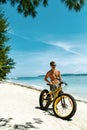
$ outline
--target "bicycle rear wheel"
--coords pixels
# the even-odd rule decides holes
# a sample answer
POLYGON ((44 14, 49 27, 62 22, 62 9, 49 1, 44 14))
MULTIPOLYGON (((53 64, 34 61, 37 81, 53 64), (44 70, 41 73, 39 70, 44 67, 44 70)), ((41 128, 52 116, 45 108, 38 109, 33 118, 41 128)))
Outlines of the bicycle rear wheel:
POLYGON ((53 104, 53 108, 54 114, 58 117, 62 119, 64 119, 68 120, 69 119, 75 114, 76 110, 77 107, 76 102, 74 98, 74 97, 69 94, 67 94, 63 93, 63 94, 55 99, 53 104))
POLYGON ((50 92, 46 89, 44 89, 41 93, 39 99, 39 104, 41 109, 43 110, 47 110, 47 109, 51 103, 50 99, 51 101, 50 97, 51 96, 47 94, 50 92))

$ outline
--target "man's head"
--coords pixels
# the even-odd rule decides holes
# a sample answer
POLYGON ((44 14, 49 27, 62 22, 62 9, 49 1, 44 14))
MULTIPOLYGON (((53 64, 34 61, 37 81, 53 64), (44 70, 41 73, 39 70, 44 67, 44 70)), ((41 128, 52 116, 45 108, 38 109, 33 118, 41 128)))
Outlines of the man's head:
POLYGON ((55 61, 51 61, 50 64, 51 68, 53 66, 57 66, 56 65, 55 61))

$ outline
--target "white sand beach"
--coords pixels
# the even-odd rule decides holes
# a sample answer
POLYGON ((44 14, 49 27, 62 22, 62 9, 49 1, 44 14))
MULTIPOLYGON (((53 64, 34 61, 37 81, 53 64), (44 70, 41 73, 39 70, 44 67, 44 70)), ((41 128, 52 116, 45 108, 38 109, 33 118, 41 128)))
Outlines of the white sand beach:
POLYGON ((40 91, 34 89, 28 88, 25 86, 18 85, 13 83, 3 82, 1 82, 0 85, 0 130, 33 130, 37 129, 42 130, 87 130, 87 103, 79 101, 77 101, 77 109, 76 113, 72 118, 70 121, 60 119, 54 116, 52 109, 47 110, 49 111, 44 111, 40 110, 39 103, 39 99, 40 91))

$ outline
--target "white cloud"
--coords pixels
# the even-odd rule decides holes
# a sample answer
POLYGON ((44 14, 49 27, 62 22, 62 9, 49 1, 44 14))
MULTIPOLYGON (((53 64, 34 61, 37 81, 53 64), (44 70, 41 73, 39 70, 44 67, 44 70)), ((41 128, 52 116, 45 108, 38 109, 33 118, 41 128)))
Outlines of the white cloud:
POLYGON ((45 74, 50 68, 49 64, 51 60, 55 60, 57 64, 58 70, 59 68, 62 73, 73 73, 78 72, 78 73, 87 71, 87 58, 86 56, 81 54, 82 53, 78 53, 79 49, 81 50, 81 47, 76 44, 71 43, 67 42, 61 42, 55 41, 49 42, 42 40, 44 41, 42 41, 38 39, 40 41, 44 43, 49 45, 50 46, 55 46, 59 48, 57 49, 56 49, 52 47, 48 50, 43 53, 44 52, 26 52, 28 51, 22 52, 18 51, 18 52, 13 53, 14 59, 16 59, 17 63, 16 67, 14 71, 15 76, 16 74, 21 75, 34 75, 45 74), (65 51, 70 53, 62 53, 64 52, 65 52, 65 51), (71 52, 71 54, 75 54, 74 55, 70 55, 71 52), (76 50, 78 51, 73 51, 76 50), (14 55, 15 53, 15 57, 14 55), (18 73, 19 72, 21 73, 18 73))
MULTIPOLYGON (((80 47, 81 50, 82 44, 82 40, 81 42, 82 38, 79 42, 79 44, 77 38, 73 38, 73 40, 69 41, 65 41, 59 40, 61 41, 55 40, 50 40, 52 41, 48 40, 44 40, 38 39, 40 41, 46 44, 54 46, 59 47, 65 51, 70 53, 73 54, 80 56, 84 54, 78 51, 80 50, 78 48, 80 47)), ((47 38, 46 37, 46 39, 47 39, 47 38)), ((50 39, 51 39, 51 38, 50 37, 50 39)), ((85 42, 84 43, 85 45, 85 42)))
POLYGON ((29 37, 24 36, 20 34, 15 33, 13 30, 9 29, 8 28, 8 33, 15 36, 20 38, 26 40, 30 41, 31 40, 35 41, 35 39, 33 39, 33 38, 29 36, 29 37))
POLYGON ((56 57, 54 54, 54 56, 50 53, 49 52, 41 53, 37 52, 36 54, 36 52, 34 53, 30 52, 32 53, 28 52, 23 53, 21 52, 15 52, 17 55, 17 59, 15 56, 16 62, 17 62, 16 67, 13 74, 16 75, 16 74, 21 75, 29 75, 27 76, 35 75, 44 74, 50 69, 50 65, 49 64, 51 60, 55 60, 57 65, 57 69, 58 69, 63 73, 74 73, 78 72, 78 73, 87 71, 87 66, 86 68, 87 63, 87 59, 85 55, 85 57, 76 55, 76 56, 68 58, 69 57, 58 57, 58 54, 56 57))
POLYGON ((51 41, 53 42, 49 42, 49 44, 59 47, 60 47, 66 51, 77 55, 82 55, 82 54, 78 52, 73 50, 74 47, 76 47, 71 44, 73 43, 60 42, 55 42, 51 41))
POLYGON ((76 56, 76 57, 69 58, 65 57, 67 58, 63 57, 65 58, 61 58, 60 63, 60 65, 65 66, 70 65, 74 66, 72 65, 78 65, 79 68, 80 64, 84 69, 84 65, 87 65, 87 57, 85 56, 79 56, 81 57, 76 56))

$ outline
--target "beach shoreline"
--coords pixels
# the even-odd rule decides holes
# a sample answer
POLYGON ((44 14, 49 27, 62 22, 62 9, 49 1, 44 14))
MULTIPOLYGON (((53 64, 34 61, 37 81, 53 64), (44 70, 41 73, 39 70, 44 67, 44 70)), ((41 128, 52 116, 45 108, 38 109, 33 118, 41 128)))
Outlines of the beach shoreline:
MULTIPOLYGON (((27 85, 22 83, 18 83, 11 81, 4 80, 0 82, 3 83, 8 83, 14 85, 18 85, 20 87, 24 87, 28 89, 32 89, 36 90, 40 92, 44 89, 46 88, 39 89, 41 88, 34 87, 33 85, 27 85)), ((75 97, 76 101, 87 103, 87 101, 77 98, 76 99, 75 97)), ((77 97, 78 97, 78 96, 77 95, 77 97)))
POLYGON ((72 129, 79 130, 86 130, 87 128, 87 103, 81 101, 77 101, 77 109, 76 113, 72 118, 71 120, 67 121, 68 120, 63 120, 55 117, 53 112, 52 109, 47 110, 49 111, 44 111, 40 110, 39 103, 39 97, 41 90, 39 90, 30 86, 23 85, 10 82, 6 81, 1 81, 3 82, 0 82, 0 119, 0 130, 26 130, 30 129, 35 130, 33 129, 46 130, 50 130, 48 129, 55 130, 74 130, 72 129))
MULTIPOLYGON (((64 75, 63 77, 62 75, 62 80, 68 84, 69 85, 65 86, 63 84, 63 91, 66 93, 68 93, 74 96, 74 98, 78 100, 85 101, 87 102, 87 82, 86 78, 87 80, 87 74, 86 76, 82 75, 76 75, 78 76, 73 75, 69 76, 71 75, 64 75)), ((34 76, 32 77, 19 77, 11 78, 11 76, 8 80, 7 78, 7 81, 13 82, 27 86, 31 86, 35 88, 43 90, 41 89, 48 89, 49 91, 49 86, 47 86, 45 81, 44 80, 44 76, 34 76)))

